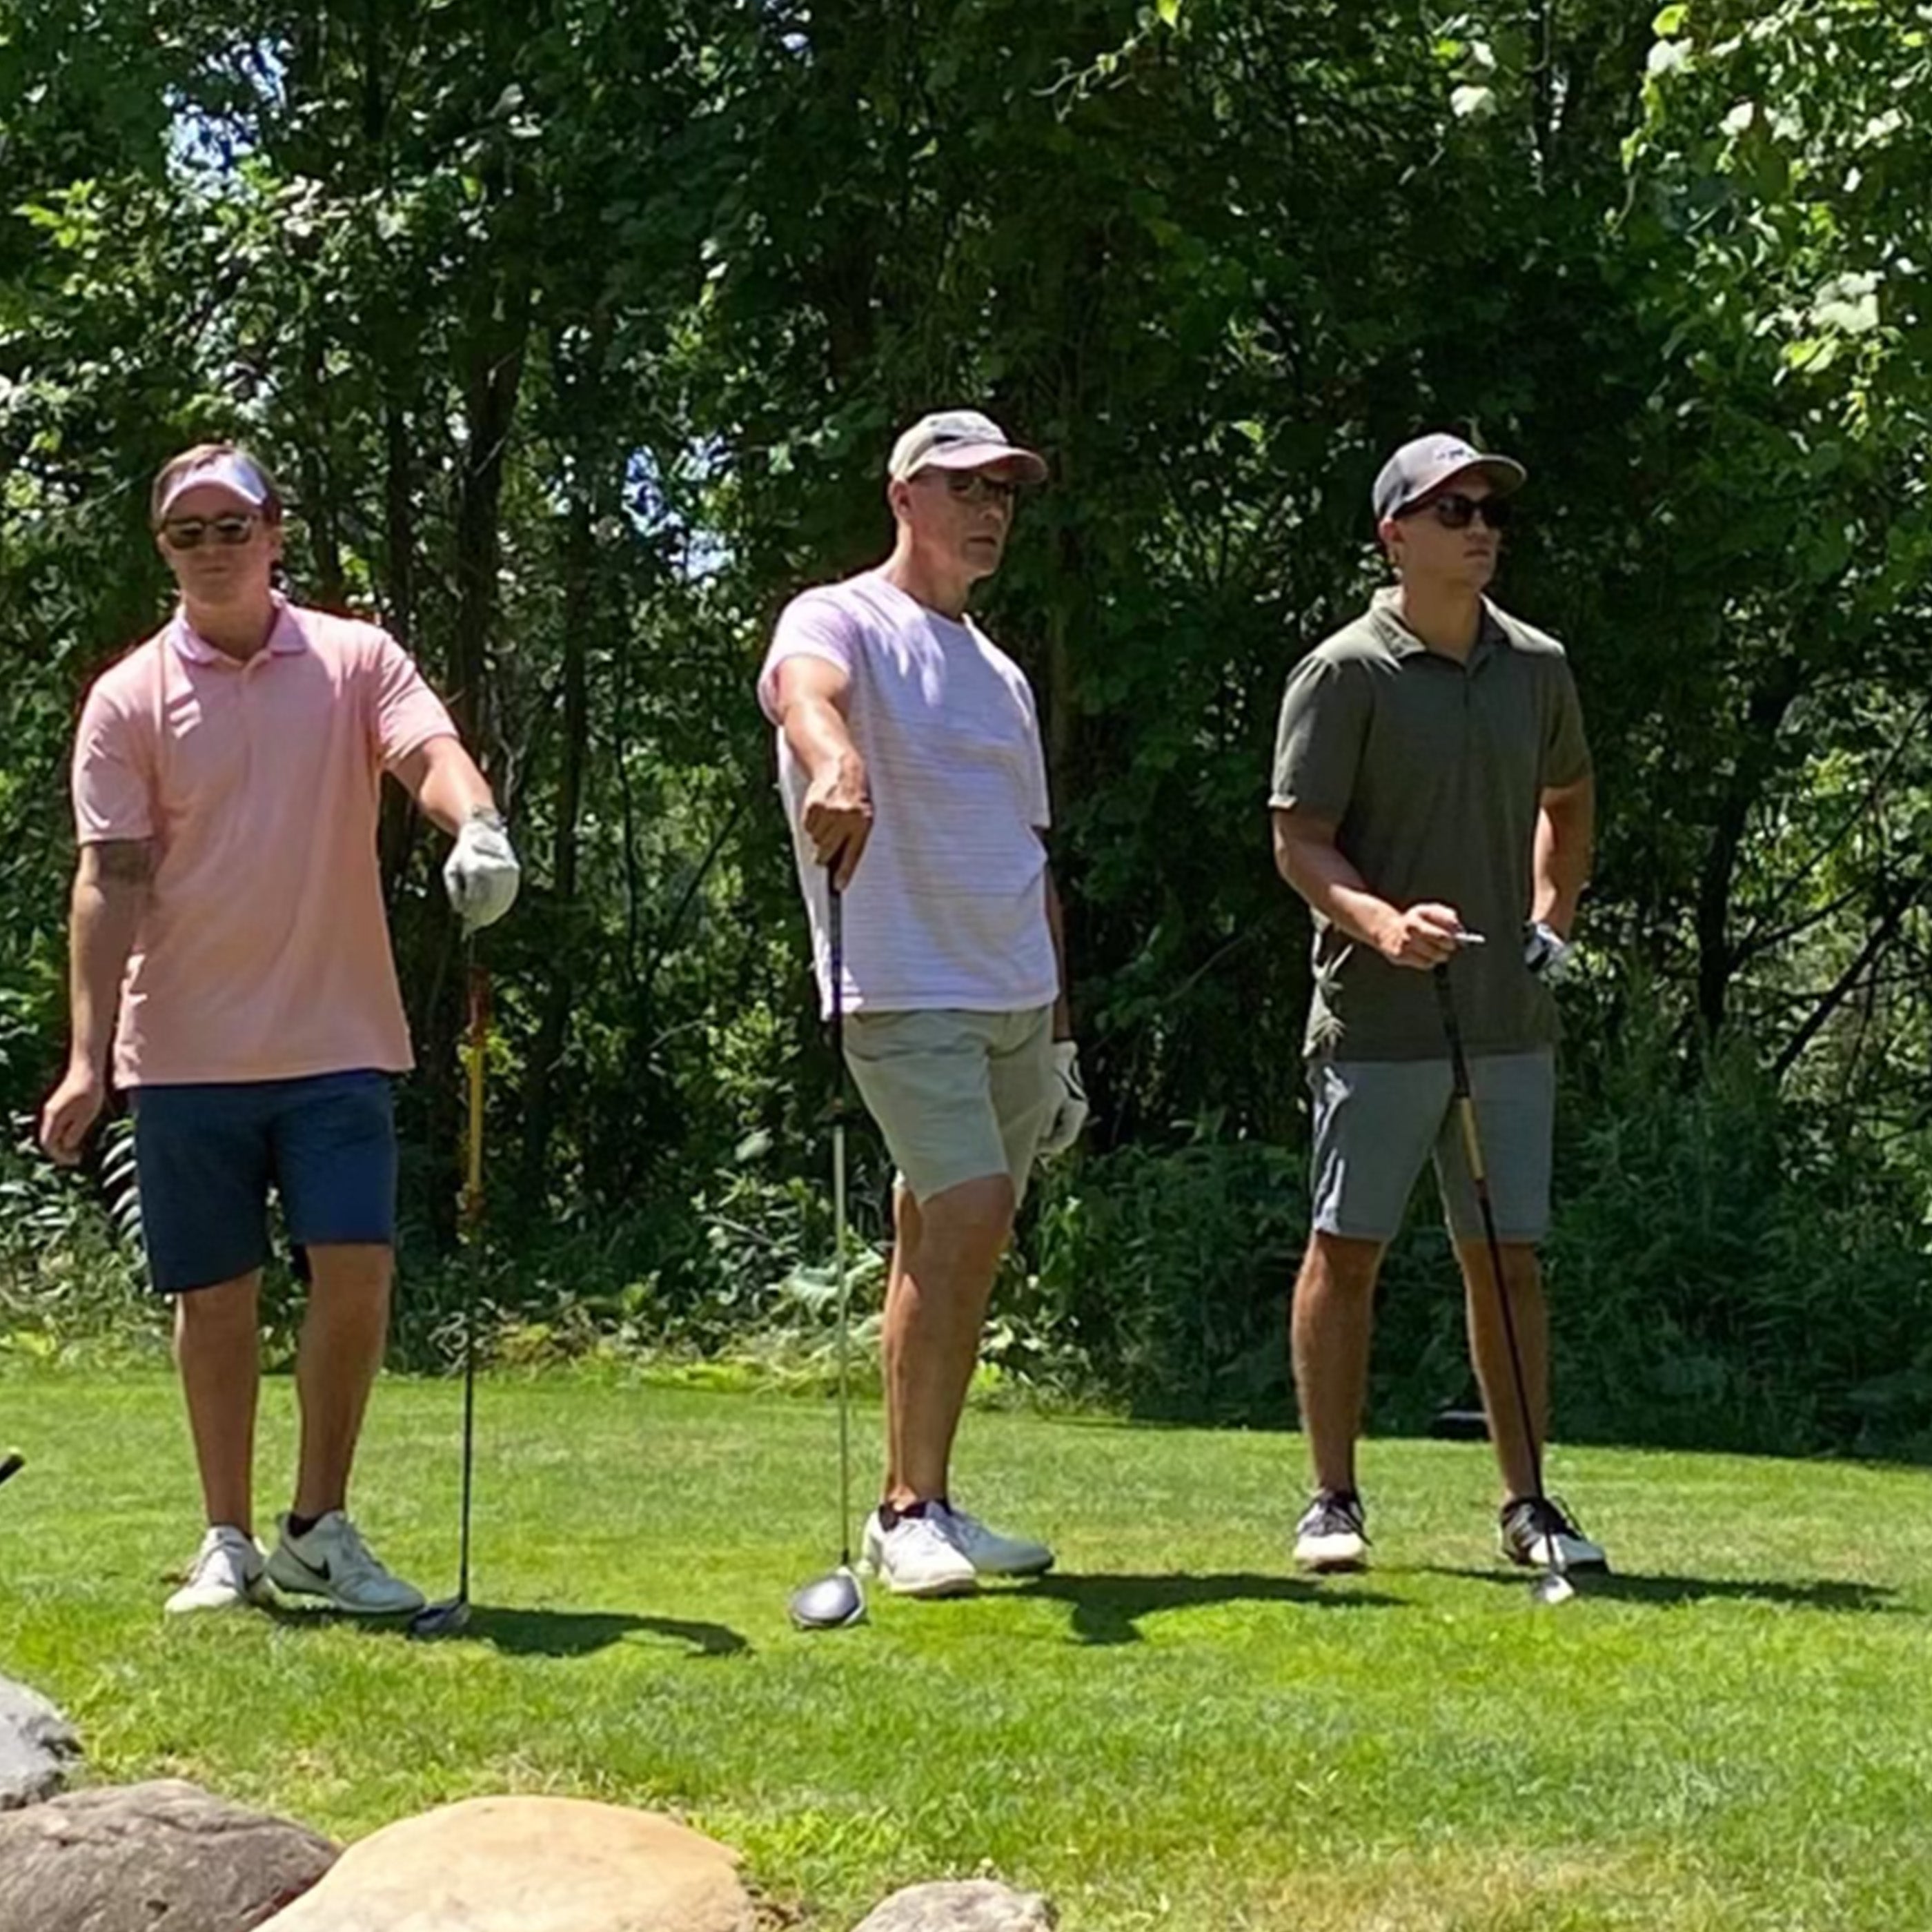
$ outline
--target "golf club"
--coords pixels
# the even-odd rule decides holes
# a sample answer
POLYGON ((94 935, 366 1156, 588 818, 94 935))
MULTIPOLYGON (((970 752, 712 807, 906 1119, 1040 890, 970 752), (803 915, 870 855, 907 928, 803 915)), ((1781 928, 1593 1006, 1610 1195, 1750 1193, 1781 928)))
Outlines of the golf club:
POLYGON ((463 1336, 463 1403, 458 1585, 454 1597, 428 1604, 412 1617, 408 1629, 412 1637, 428 1640, 458 1634, 469 1624, 476 1398, 476 1328, 482 1263, 482 1161, 484 1069, 489 1022, 489 991, 487 971, 477 962, 473 932, 466 934, 468 1015, 466 1166, 461 1210, 461 1238, 465 1252, 463 1336))
POLYGON ((0 1484, 3 1484, 17 1473, 25 1465, 25 1458, 19 1450, 11 1450, 0 1456, 0 1484))
MULTIPOLYGON (((1484 1228, 1532 1478, 1534 1498, 1546 1507, 1540 1450, 1532 1412, 1475 1117, 1472 1088, 1447 962, 1434 968, 1432 975, 1451 1064, 1453 1097, 1484 1228)), ((1539 1603, 1553 1605, 1567 1601, 1576 1594, 1565 1570, 1558 1539, 1545 1528, 1544 1540, 1549 1560, 1544 1573, 1532 1586, 1532 1596, 1539 1603)))
POLYGON ((864 1594, 852 1563, 850 1546, 849 1354, 849 1279, 845 1255, 846 1193, 844 1133, 845 1073, 843 1052, 843 951, 842 893, 835 870, 827 869, 829 963, 831 990, 830 1030, 836 1082, 830 1115, 832 1162, 836 1326, 840 1558, 836 1568, 796 1589, 788 1601, 790 1620, 802 1630, 843 1628, 862 1621, 866 1612, 864 1594))

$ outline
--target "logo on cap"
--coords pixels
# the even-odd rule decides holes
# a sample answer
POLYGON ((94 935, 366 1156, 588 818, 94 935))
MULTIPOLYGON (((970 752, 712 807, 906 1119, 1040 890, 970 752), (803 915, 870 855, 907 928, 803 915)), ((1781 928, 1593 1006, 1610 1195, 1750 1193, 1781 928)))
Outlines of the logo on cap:
POLYGON ((1512 494, 1527 479, 1524 466, 1511 458, 1479 451, 1464 438, 1440 432, 1414 439, 1396 450, 1378 473, 1371 496, 1377 522, 1400 514, 1456 475, 1471 470, 1481 472, 1498 496, 1512 494))

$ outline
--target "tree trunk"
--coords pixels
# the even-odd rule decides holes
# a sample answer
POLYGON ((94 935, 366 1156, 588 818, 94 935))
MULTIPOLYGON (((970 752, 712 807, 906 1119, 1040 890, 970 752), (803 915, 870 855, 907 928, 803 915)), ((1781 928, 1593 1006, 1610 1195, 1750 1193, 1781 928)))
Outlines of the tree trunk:
POLYGON ((1715 1040, 1726 1018, 1729 989, 1737 957, 1730 934, 1731 898, 1744 832, 1776 762, 1778 734, 1785 715, 1803 686, 1803 662, 1794 652, 1779 660, 1751 699, 1748 713, 1748 729, 1720 807, 1699 882, 1695 923, 1698 949, 1697 1007, 1706 1040, 1715 1040))
POLYGON ((523 1200, 531 1203, 543 1198, 556 1112, 556 1072, 566 1043, 574 993, 581 802, 589 749, 588 638, 601 604, 596 584, 597 561, 590 503, 579 494, 570 503, 565 544, 562 688, 563 736, 557 786, 549 926, 550 976, 524 1090, 523 1200))

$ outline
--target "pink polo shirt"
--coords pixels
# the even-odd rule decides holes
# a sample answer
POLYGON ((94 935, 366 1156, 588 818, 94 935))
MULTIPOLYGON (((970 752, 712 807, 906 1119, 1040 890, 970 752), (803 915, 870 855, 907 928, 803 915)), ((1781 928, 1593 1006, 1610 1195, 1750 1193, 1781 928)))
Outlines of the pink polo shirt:
POLYGON ((156 858, 152 888, 122 988, 115 1047, 115 1077, 120 1086, 272 1080, 362 1068, 405 1071, 412 1060, 390 946, 376 848, 382 773, 435 736, 454 734, 450 716, 396 641, 374 626, 283 603, 268 646, 242 664, 214 650, 181 615, 100 675, 83 706, 72 767, 73 802, 80 843, 151 839, 156 858))

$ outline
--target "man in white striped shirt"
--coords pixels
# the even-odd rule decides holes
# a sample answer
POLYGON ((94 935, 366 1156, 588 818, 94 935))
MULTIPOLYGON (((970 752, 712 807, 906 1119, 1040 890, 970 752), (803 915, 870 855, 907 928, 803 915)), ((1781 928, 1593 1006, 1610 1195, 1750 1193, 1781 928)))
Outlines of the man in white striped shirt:
POLYGON ((843 895, 844 1043, 848 1066, 898 1168, 893 1250, 883 1323, 888 1461, 881 1503, 865 1526, 864 1558, 898 1594, 939 1597, 970 1592, 980 1576, 1039 1574, 1054 1561, 1044 1544, 997 1533, 952 1502, 949 1467, 996 1272, 1035 1157, 1070 1145, 1088 1112, 1069 1021, 1057 901, 1042 839, 1050 820, 1046 771, 1033 696, 1023 673, 965 614, 972 585, 999 568, 1021 484, 1044 481, 1047 466, 979 412, 956 410, 924 417, 898 439, 887 468, 896 547, 881 566, 796 598, 780 616, 759 680, 760 703, 777 730, 781 788, 790 823, 824 1010, 832 1008, 828 883, 843 895))

